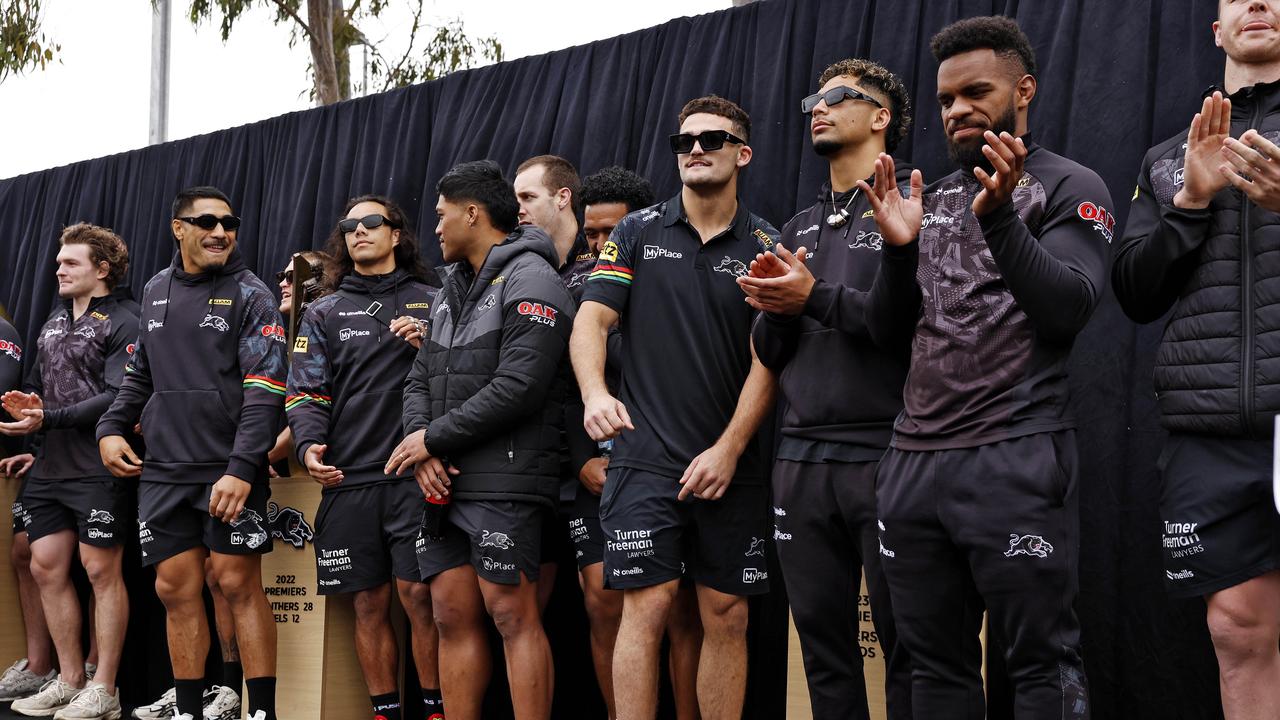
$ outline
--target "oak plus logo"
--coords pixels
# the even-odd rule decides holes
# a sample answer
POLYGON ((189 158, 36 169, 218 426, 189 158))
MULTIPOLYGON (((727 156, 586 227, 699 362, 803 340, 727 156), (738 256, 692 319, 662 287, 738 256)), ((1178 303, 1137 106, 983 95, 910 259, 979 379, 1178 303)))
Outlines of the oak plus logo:
POLYGON ((537 302, 523 301, 517 305, 517 313, 531 321, 546 325, 553 328, 556 325, 557 311, 554 307, 537 302))
POLYGON ((287 334, 284 326, 272 324, 266 325, 260 328, 260 333, 264 336, 281 343, 285 343, 287 334))
POLYGON ((1022 555, 1046 558, 1054 551, 1054 547, 1040 535, 1020 535, 1016 533, 1010 533, 1009 548, 1004 554, 1007 558, 1022 555))
POLYGON ((1112 240, 1116 221, 1113 215, 1100 205, 1086 201, 1078 204, 1077 213, 1080 218, 1093 224, 1094 229, 1098 231, 1109 244, 1112 240))
POLYGON ((22 358, 22 350, 20 346, 15 343, 5 340, 0 340, 0 351, 7 355, 17 362, 21 362, 22 358))

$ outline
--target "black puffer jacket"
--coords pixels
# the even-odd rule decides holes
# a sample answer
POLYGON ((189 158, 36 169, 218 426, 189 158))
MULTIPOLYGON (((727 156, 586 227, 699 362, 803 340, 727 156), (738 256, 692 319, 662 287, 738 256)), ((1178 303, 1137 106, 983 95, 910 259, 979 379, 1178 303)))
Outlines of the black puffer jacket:
POLYGON ((455 499, 518 499, 550 503, 556 498, 560 472, 560 436, 563 425, 563 407, 569 379, 567 363, 563 363, 574 314, 573 302, 555 270, 558 260, 553 242, 542 230, 529 226, 519 228, 502 243, 492 248, 477 275, 465 260, 441 269, 443 288, 432 311, 430 335, 417 356, 404 388, 404 426, 407 434, 426 427, 426 448, 462 472, 452 480, 455 499))
MULTIPOLYGON (((1173 207, 1173 198, 1181 188, 1187 133, 1182 133, 1149 150, 1144 160, 1123 241, 1116 255, 1111 276, 1117 297, 1128 316, 1141 323, 1156 321, 1172 308, 1157 355, 1154 379, 1164 426, 1171 431, 1222 436, 1269 437, 1274 416, 1280 409, 1280 294, 1280 216, 1255 205, 1230 186, 1218 193, 1206 210, 1186 210, 1173 207)), ((1280 82, 1244 88, 1232 94, 1232 136, 1238 137, 1252 127, 1274 143, 1280 143, 1280 82)))

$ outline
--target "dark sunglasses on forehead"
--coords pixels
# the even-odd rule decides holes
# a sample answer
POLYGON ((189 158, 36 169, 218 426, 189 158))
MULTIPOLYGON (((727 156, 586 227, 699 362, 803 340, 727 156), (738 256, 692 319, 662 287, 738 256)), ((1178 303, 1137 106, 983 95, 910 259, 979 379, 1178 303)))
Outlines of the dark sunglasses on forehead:
POLYGON ((221 224, 224 230, 229 232, 237 229, 241 223, 241 219, 233 215, 217 216, 210 214, 203 214, 203 215, 192 217, 179 217, 175 219, 194 225, 206 231, 214 229, 217 225, 221 224))
POLYGON ((697 134, 683 133, 673 134, 669 136, 671 151, 676 154, 686 154, 691 152, 696 142, 704 152, 711 152, 721 149, 726 141, 745 146, 746 141, 725 130, 708 130, 697 134))
POLYGON ((371 214, 360 218, 346 218, 339 221, 338 226, 339 230, 344 234, 354 232, 359 225, 363 225, 366 229, 372 230, 386 223, 389 227, 398 229, 398 225, 381 214, 371 214))
POLYGON ((837 86, 823 93, 816 93, 804 98, 801 102, 801 109, 804 114, 810 114, 821 101, 825 101, 828 107, 836 105, 847 99, 859 100, 867 102, 878 108, 883 108, 882 104, 874 98, 864 93, 847 86, 837 86))

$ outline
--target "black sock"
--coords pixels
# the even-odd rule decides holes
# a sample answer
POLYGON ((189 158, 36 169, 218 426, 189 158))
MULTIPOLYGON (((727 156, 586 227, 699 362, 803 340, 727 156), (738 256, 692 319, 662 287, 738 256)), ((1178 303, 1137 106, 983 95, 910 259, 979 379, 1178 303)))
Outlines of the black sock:
POLYGON ((198 679, 175 679, 175 689, 178 714, 187 714, 194 718, 203 718, 203 704, 204 678, 198 679))
POLYGON ((252 717, 259 709, 265 713, 265 720, 276 720, 276 679, 273 675, 254 678, 250 678, 245 681, 248 697, 248 717, 252 717))
POLYGON ((238 694, 241 692, 243 681, 243 669, 240 660, 234 661, 224 661, 222 664, 222 685, 230 688, 238 694))
POLYGON ((425 716, 427 720, 444 720, 444 706, 441 689, 420 688, 424 704, 425 716))
POLYGON ((370 696, 372 706, 375 720, 402 720, 402 710, 398 692, 393 692, 375 696, 370 696))

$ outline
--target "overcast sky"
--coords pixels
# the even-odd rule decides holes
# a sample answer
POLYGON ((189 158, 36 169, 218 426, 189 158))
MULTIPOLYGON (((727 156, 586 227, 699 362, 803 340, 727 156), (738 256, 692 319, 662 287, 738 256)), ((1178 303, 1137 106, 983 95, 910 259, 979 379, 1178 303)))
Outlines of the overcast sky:
MULTIPOLYGON (((0 137, 6 138, 0 157, 0 179, 146 146, 148 140, 151 25, 149 0, 44 0, 44 33, 61 44, 60 63, 0 82, 0 137)), ((309 107, 308 51, 304 42, 289 48, 290 27, 271 23, 275 14, 259 6, 241 18, 226 45, 219 38, 218 19, 194 27, 185 16, 190 0, 173 0, 169 139, 178 139, 245 124, 309 107)), ((508 60, 551 51, 649 27, 677 17, 726 9, 731 0, 643 0, 639 2, 602 2, 598 0, 555 0, 546 3, 485 0, 427 0, 425 13, 435 24, 460 15, 469 34, 498 37, 508 60)), ((377 25, 363 30, 390 50, 403 50, 405 11, 392 11, 377 25)), ((357 75, 361 57, 358 51, 352 57, 353 75, 357 75)), ((390 0, 399 9, 413 0, 390 0)))

